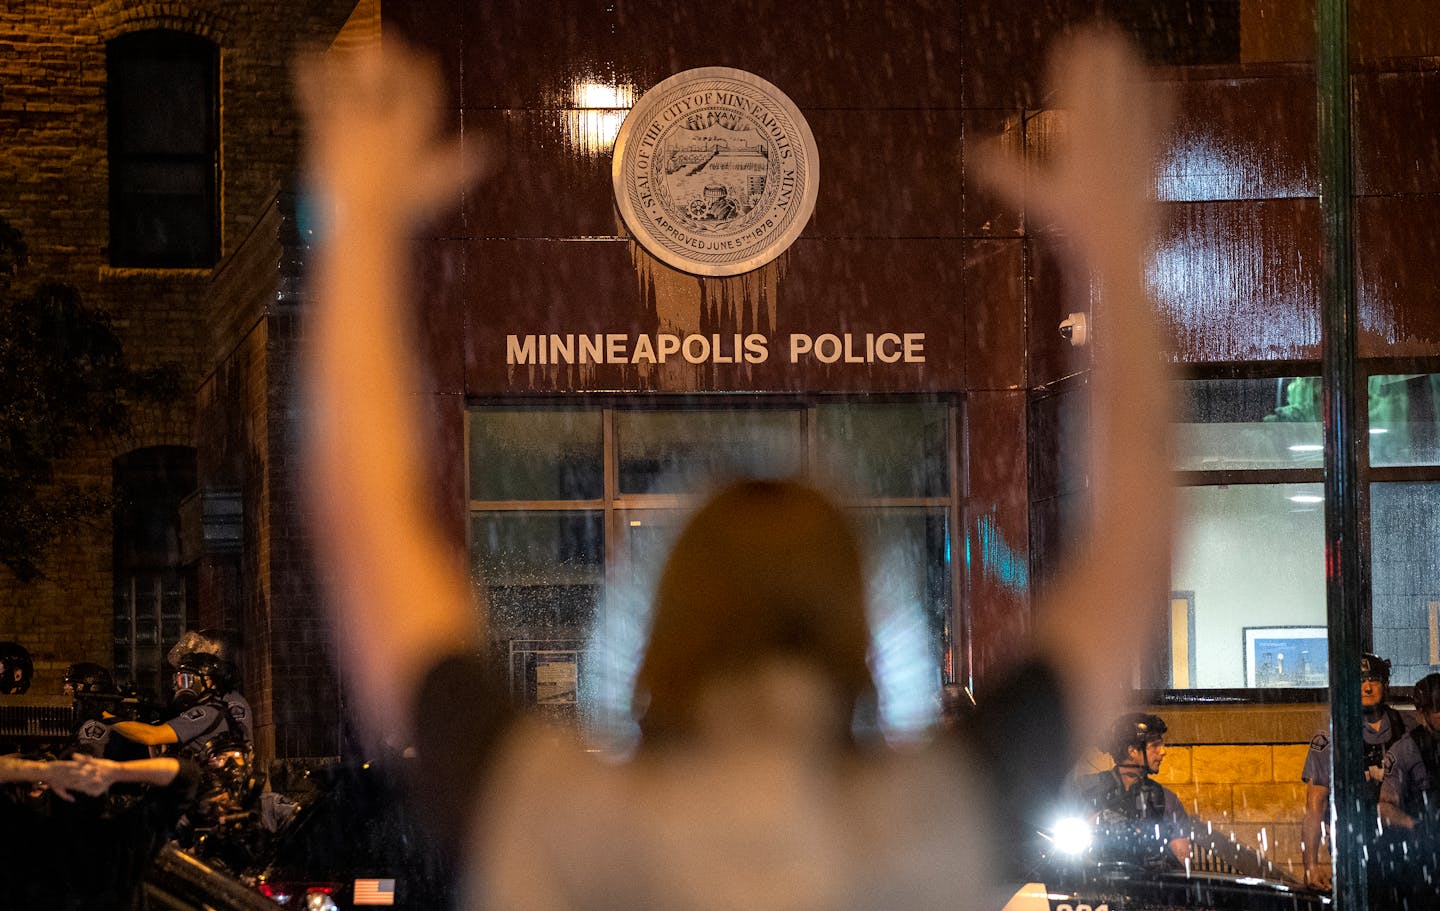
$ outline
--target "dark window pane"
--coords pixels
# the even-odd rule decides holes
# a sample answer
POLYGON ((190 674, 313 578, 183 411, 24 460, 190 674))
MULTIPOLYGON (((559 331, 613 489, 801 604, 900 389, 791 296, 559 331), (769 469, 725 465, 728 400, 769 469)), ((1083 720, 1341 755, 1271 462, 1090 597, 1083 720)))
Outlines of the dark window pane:
POLYGON ((205 56, 199 55, 167 59, 149 57, 138 54, 128 61, 115 92, 115 100, 127 120, 125 129, 118 134, 123 146, 111 151, 129 154, 208 154, 210 150, 209 131, 210 113, 206 105, 210 92, 205 56))
POLYGON ((603 581, 603 520, 600 512, 513 512, 472 514, 471 531, 472 566, 485 585, 490 602, 492 638, 575 638, 592 623, 597 594, 603 581))
POLYGON ((1372 589, 1374 647, 1377 654, 1392 660, 1392 682, 1398 686, 1408 686, 1440 667, 1440 482, 1376 483, 1371 485, 1372 589))
POLYGON ((470 419, 470 497, 477 500, 562 500, 597 499, 603 495, 601 410, 597 409, 529 409, 493 407, 473 410, 470 419))
POLYGON ((804 466, 801 414, 798 410, 720 409, 712 410, 687 410, 627 411, 616 414, 620 493, 695 492, 723 476, 738 474, 765 477, 799 476, 804 466))
POLYGON ((1316 376, 1291 378, 1194 380, 1180 383, 1180 411, 1176 434, 1176 468, 1180 470, 1220 470, 1320 468, 1324 459, 1319 406, 1319 380, 1316 376))
POLYGON ((110 42, 107 51, 110 182, 111 195, 110 252, 113 265, 148 267, 192 267, 213 265, 218 247, 217 161, 218 139, 217 51, 213 43, 197 36, 160 29, 123 36, 110 42))
POLYGON ((836 483, 845 495, 889 497, 933 497, 949 493, 948 408, 940 403, 849 404, 821 405, 816 408, 820 452, 828 459, 836 483))

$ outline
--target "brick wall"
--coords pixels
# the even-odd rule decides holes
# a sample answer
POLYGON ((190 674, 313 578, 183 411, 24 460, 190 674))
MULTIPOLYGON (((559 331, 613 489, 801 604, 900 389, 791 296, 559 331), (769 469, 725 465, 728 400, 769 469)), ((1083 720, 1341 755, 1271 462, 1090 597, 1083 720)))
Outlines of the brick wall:
MULTIPOLYGON (((1300 777, 1310 738, 1327 722, 1326 710, 1320 706, 1290 705, 1225 708, 1160 707, 1148 709, 1161 715, 1170 727, 1166 737, 1167 753, 1156 780, 1175 791, 1199 828, 1209 823, 1214 829, 1259 852, 1264 858, 1298 880, 1303 878, 1300 837, 1306 787, 1300 777)), ((1096 751, 1082 765, 1082 770, 1103 770, 1113 765, 1109 756, 1096 751)), ((1328 855, 1322 850, 1322 862, 1328 855)))
MULTIPOLYGON (((155 2, 52 0, 5 4, 0 15, 0 214, 25 234, 31 263, 17 291, 41 281, 63 281, 78 288, 87 304, 111 312, 133 365, 180 364, 185 389, 195 391, 210 363, 204 311, 211 270, 122 270, 109 267, 105 41, 134 31, 162 27, 199 34, 218 43, 221 69, 221 255, 231 253, 255 226, 280 179, 293 172, 297 127, 291 111, 288 65, 296 47, 326 44, 338 31, 355 0, 297 0, 291 3, 178 0, 155 2)), ((55 693, 65 664, 85 659, 110 665, 112 593, 109 518, 102 518, 59 541, 48 556, 42 580, 23 586, 0 568, 0 639, 18 640, 29 648, 38 666, 33 693, 55 693)), ((91 441, 58 467, 58 475, 110 490, 112 459, 131 450, 154 445, 195 445, 195 400, 188 394, 172 406, 141 409, 127 438, 91 441)))

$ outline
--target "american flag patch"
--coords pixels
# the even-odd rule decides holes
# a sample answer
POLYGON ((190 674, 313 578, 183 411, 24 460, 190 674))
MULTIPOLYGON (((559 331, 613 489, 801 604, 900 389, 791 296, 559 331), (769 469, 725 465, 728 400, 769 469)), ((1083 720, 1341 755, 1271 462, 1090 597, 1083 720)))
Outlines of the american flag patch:
POLYGON ((353 901, 355 905, 384 906, 393 906, 395 902, 395 887, 396 881, 392 879, 356 879, 354 885, 354 894, 353 901))

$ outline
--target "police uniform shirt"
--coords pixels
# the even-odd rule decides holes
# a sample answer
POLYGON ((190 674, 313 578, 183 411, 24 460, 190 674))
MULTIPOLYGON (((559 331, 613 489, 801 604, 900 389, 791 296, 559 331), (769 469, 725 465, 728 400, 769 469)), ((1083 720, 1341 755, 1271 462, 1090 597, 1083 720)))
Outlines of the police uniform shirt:
POLYGON ((189 709, 167 722, 177 736, 177 742, 182 746, 198 741, 202 741, 212 735, 226 730, 231 719, 240 726, 246 743, 253 741, 252 726, 252 714, 247 700, 237 692, 232 691, 224 696, 221 702, 204 702, 189 709))
POLYGON ((1430 792, 1432 782, 1418 744, 1412 732, 1400 740, 1386 753, 1384 764, 1384 776, 1382 781, 1380 801, 1396 805, 1412 816, 1422 812, 1424 796, 1430 792))
POLYGON ((101 757, 105 756, 111 733, 111 726, 100 719, 89 719, 82 724, 76 734, 73 750, 77 753, 81 753, 94 757, 101 757))
MULTIPOLYGON (((1303 768, 1301 778, 1304 782, 1327 788, 1331 787, 1330 737, 1327 729, 1316 733, 1310 743, 1303 768)), ((1362 723, 1363 742, 1368 745, 1385 745, 1390 743, 1393 735, 1391 721, 1392 711, 1381 712, 1379 728, 1374 728, 1368 723, 1362 723)), ((1408 722, 1404 722, 1408 728, 1408 722)))
MULTIPOLYGON (((1192 827, 1189 816, 1177 794, 1152 778, 1152 782, 1159 787, 1164 796, 1164 805, 1157 834, 1166 843, 1181 838, 1190 838, 1192 827)), ((1102 795, 1126 792, 1114 767, 1108 770, 1080 777, 1075 787, 1076 792, 1084 798, 1093 801, 1102 795)), ((1095 810, 1105 809, 1101 806, 1093 806, 1095 810)))

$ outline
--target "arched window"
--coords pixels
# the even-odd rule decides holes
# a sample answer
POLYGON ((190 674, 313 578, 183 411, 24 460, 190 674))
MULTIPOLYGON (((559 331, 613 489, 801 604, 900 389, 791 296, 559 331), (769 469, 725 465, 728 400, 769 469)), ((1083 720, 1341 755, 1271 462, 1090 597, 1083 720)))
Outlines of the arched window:
POLYGON ((216 46, 202 37, 168 30, 151 30, 118 37, 107 45, 110 207, 110 259, 113 266, 170 268, 209 267, 216 261, 218 248, 218 58, 216 46))

